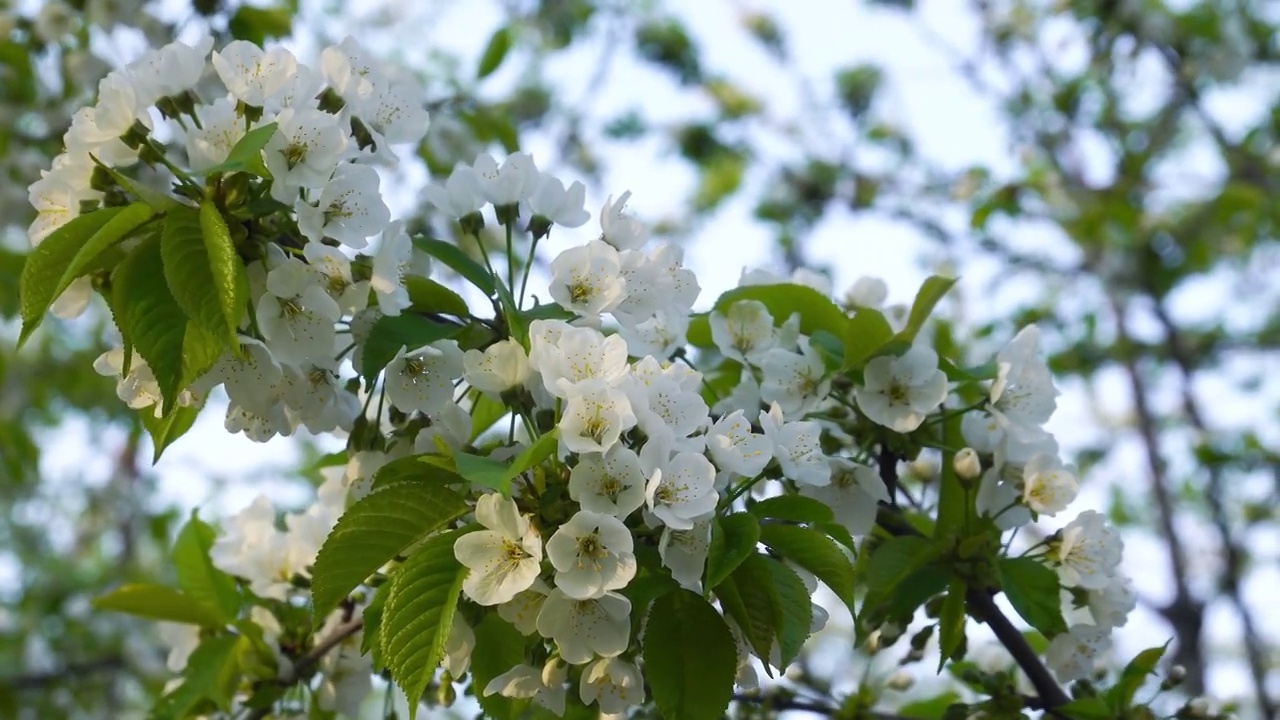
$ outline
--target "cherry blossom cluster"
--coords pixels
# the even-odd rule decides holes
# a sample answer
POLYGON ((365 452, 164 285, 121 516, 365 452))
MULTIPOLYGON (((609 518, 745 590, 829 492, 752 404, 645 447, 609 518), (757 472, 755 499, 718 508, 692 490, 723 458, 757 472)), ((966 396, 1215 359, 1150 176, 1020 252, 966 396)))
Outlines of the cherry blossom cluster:
MULTIPOLYGON (((247 184, 220 190, 242 195, 255 226, 271 231, 239 251, 246 262, 251 310, 239 327, 239 353, 227 352, 177 400, 196 407, 219 385, 229 398, 225 427, 260 442, 298 429, 349 436, 347 465, 325 481, 316 504, 277 523, 277 510, 265 496, 223 525, 210 559, 262 601, 252 615, 268 645, 280 650, 291 630, 269 607, 301 607, 316 555, 345 508, 370 492, 377 470, 398 457, 479 451, 494 460, 509 460, 554 430, 556 446, 541 472, 518 476, 508 492, 468 489, 469 528, 452 547, 467 572, 460 591, 474 612, 454 614, 443 665, 452 678, 466 672, 475 640, 466 616, 495 612, 538 648, 476 692, 528 699, 561 714, 573 682, 582 702, 614 715, 646 700, 631 600, 623 592, 637 576, 641 546, 654 546, 664 572, 682 587, 702 593, 715 516, 755 499, 793 492, 825 503, 852 541, 872 532, 880 506, 894 502, 870 448, 960 413, 965 447, 956 454, 955 473, 976 489, 978 511, 1005 531, 1064 511, 1078 493, 1076 470, 1060 461, 1057 443, 1045 430, 1057 397, 1035 328, 1026 328, 995 357, 996 374, 982 403, 958 410, 945 407, 955 388, 934 349, 916 336, 898 352, 871 357, 855 378, 844 374, 797 314, 776 318, 764 301, 744 299, 718 306, 704 317, 712 343, 693 360, 686 348, 701 286, 676 245, 651 246, 645 226, 624 210, 630 193, 606 201, 588 240, 561 252, 546 265, 555 312, 521 320, 528 274, 516 289, 516 257, 507 257, 506 285, 487 253, 483 259, 496 287, 493 319, 457 314, 457 325, 485 329, 483 341, 447 339, 399 347, 386 366, 355 380, 380 320, 411 311, 409 280, 429 278, 432 267, 384 201, 376 165, 396 162, 393 146, 421 139, 428 122, 421 93, 349 39, 322 52, 318 70, 303 65, 290 52, 237 41, 214 53, 209 39, 192 46, 173 42, 103 79, 97 104, 77 112, 62 154, 29 192, 39 215, 29 231, 34 246, 84 211, 119 200, 118 170, 141 164, 167 177, 181 197, 196 178, 224 173, 240 140, 270 124, 270 139, 229 173, 247 184), (509 423, 506 438, 472 422, 482 400, 501 406, 509 423), (732 388, 719 394, 690 362, 705 363, 732 388), (240 172, 260 160, 262 172, 240 172)), ((588 224, 584 187, 541 171, 527 153, 513 153, 501 163, 484 153, 425 190, 426 201, 470 237, 495 226, 505 229, 509 255, 517 233, 530 235, 528 268, 543 237, 588 224)), ((1135 604, 1129 582, 1119 571, 1122 543, 1097 512, 1084 512, 1031 553, 1060 576, 1066 609, 1082 620, 1051 641, 1046 661, 1064 682, 1085 676, 1135 604)), ((368 689, 371 669, 357 633, 324 658, 317 693, 349 716, 368 689)), ((98 371, 119 376, 118 393, 134 409, 161 408, 161 390, 146 363, 117 349, 99 358, 98 371)), ((758 658, 733 618, 724 618, 738 645, 738 685, 753 687, 757 663, 780 666, 780 650, 758 658)), ((846 306, 878 309, 887 297, 883 282, 865 277, 846 292, 846 306)), ((750 270, 741 285, 805 284, 830 298, 830 284, 808 272, 785 278, 750 270)), ((64 317, 82 311, 93 288, 87 279, 72 286, 55 305, 64 317)), ((306 644, 321 643, 357 607, 338 610, 306 644)), ((182 667, 194 640, 176 636, 170 666, 182 667)), ((826 624, 826 610, 814 604, 812 632, 826 624)), ((791 565, 813 593, 818 579, 791 565)), ((900 331, 904 312, 884 312, 900 331)), ((277 657, 283 677, 290 656, 277 657)))

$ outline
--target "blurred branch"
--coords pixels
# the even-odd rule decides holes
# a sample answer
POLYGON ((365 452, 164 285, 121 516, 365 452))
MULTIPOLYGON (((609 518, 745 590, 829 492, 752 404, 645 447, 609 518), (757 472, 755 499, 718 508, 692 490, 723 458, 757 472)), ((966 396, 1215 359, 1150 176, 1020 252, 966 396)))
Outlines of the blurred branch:
MULTIPOLYGON (((1266 650, 1251 610, 1242 597, 1240 586, 1245 564, 1245 552, 1236 540, 1224 504, 1224 469, 1219 464, 1208 464, 1208 479, 1205 495, 1211 522, 1218 534, 1224 557, 1224 567, 1219 584, 1222 591, 1237 609, 1241 623, 1246 656, 1261 717, 1277 717, 1278 706, 1269 695, 1267 687, 1268 660, 1266 650)), ((1209 438, 1210 432, 1198 405, 1193 388, 1195 367, 1181 340, 1181 333, 1161 302, 1155 301, 1154 313, 1164 332, 1168 350, 1180 375, 1183 410, 1191 425, 1205 441, 1209 438)))
MULTIPOLYGON (((332 634, 316 644, 313 648, 294 662, 292 670, 276 681, 280 687, 287 688, 305 680, 310 677, 316 665, 331 651, 343 642, 363 629, 363 617, 348 619, 334 630, 332 634)), ((255 710, 247 716, 245 720, 261 720, 272 714, 273 705, 269 705, 255 710)))
POLYGON ((1192 596, 1187 578, 1187 554, 1174 524, 1174 509, 1160 447, 1156 420, 1149 405, 1149 392, 1141 371, 1128 328, 1125 305, 1112 295, 1111 304, 1115 319, 1117 336, 1117 352, 1128 378, 1140 437, 1145 451, 1152 496, 1157 512, 1157 523, 1168 551, 1169 564, 1175 590, 1172 602, 1158 610, 1173 627, 1179 641, 1174 661, 1187 669, 1187 690, 1194 695, 1203 694, 1205 685, 1205 669, 1201 638, 1203 605, 1192 596))
POLYGON ((0 688, 6 688, 18 692, 43 690, 52 685, 91 675, 124 669, 126 665, 124 657, 119 655, 113 655, 93 660, 70 664, 57 670, 24 674, 0 679, 0 688))

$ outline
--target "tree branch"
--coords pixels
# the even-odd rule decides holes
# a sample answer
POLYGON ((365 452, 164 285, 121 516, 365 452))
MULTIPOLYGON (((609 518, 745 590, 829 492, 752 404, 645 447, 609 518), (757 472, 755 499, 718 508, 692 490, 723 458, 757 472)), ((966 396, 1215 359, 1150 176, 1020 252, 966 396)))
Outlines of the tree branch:
POLYGON ((1145 451, 1152 497, 1156 505, 1158 526, 1168 549, 1169 566, 1175 589, 1174 599, 1160 611, 1177 633, 1179 641, 1175 661, 1187 668, 1187 689, 1193 694, 1204 693, 1204 664, 1201 650, 1202 604, 1192 596, 1187 578, 1187 554, 1174 525, 1174 508, 1167 484, 1164 461, 1161 455, 1155 417, 1148 403, 1148 391, 1136 358, 1127 326, 1126 309, 1120 300, 1111 295, 1110 300, 1116 324, 1118 355, 1128 378, 1140 437, 1145 451))
MULTIPOLYGON (((1043 709, 1054 715, 1053 708, 1068 703, 1070 699, 1026 640, 1023 635, 1002 612, 991 595, 985 592, 971 589, 966 594, 966 602, 974 618, 987 624, 1031 682, 1039 696, 1043 709)), ((881 503, 881 509, 877 516, 877 523, 891 535, 922 535, 901 517, 899 509, 881 503)), ((883 453, 879 468, 882 481, 888 486, 897 485, 896 462, 885 462, 883 453)))
MULTIPOLYGON (((294 662, 292 671, 275 682, 282 687, 287 688, 310 677, 311 672, 324 656, 350 637, 363 629, 363 617, 355 617, 347 620, 336 628, 333 633, 321 641, 294 662)), ((261 720, 271 714, 273 705, 256 709, 246 717, 246 720, 261 720)))
POLYGON ((112 655, 101 658, 67 665, 57 670, 17 675, 0 679, 0 688, 6 688, 18 692, 43 690, 51 685, 72 680, 76 678, 100 673, 111 672, 122 669, 126 666, 125 659, 119 655, 112 655))

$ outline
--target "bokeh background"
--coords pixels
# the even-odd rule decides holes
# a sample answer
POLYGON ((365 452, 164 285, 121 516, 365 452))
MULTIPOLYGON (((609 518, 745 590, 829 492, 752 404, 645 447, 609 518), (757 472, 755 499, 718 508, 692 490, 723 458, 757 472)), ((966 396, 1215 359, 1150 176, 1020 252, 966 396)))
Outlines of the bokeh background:
MULTIPOLYGON (((682 244, 704 287, 697 309, 705 309, 750 266, 785 275, 803 267, 825 274, 838 298, 861 275, 886 279, 891 303, 908 302, 925 276, 941 272, 962 277, 933 338, 988 357, 1024 323, 1038 322, 1063 394, 1051 428, 1086 481, 1078 507, 1103 509, 1122 530, 1141 603, 1116 640, 1118 659, 1173 638, 1171 656, 1186 668, 1185 696, 1207 694, 1245 718, 1276 718, 1280 694, 1280 354, 1280 203, 1280 4, 1269 0, 503 0, 225 2, 221 0, 0 1, 0 471, 0 718, 143 717, 148 696, 163 684, 163 647, 148 625, 92 612, 89 599, 124 580, 168 579, 167 545, 181 520, 194 509, 214 521, 264 492, 283 503, 306 504, 318 479, 317 462, 335 443, 302 436, 259 445, 224 431, 217 397, 191 431, 154 464, 146 434, 91 363, 109 344, 105 310, 47 326, 15 354, 17 291, 31 216, 25 189, 48 164, 75 108, 91 101, 99 77, 153 45, 201 35, 285 43, 305 61, 349 33, 420 79, 430 98, 434 124, 416 155, 391 173, 393 213, 442 238, 453 232, 419 200, 422 184, 482 152, 532 151, 539 166, 587 184, 589 208, 629 188, 630 206, 663 239, 682 244)), ((905 671, 918 682, 884 696, 889 706, 932 696, 955 684, 926 663, 907 666, 853 648, 846 615, 817 642, 806 667, 845 693, 905 671)), ((909 483, 932 483, 937 463, 926 456, 909 468, 909 483)), ((542 262, 591 233, 554 235, 542 262)), ((1001 662, 998 651, 970 645, 981 662, 1001 662)))

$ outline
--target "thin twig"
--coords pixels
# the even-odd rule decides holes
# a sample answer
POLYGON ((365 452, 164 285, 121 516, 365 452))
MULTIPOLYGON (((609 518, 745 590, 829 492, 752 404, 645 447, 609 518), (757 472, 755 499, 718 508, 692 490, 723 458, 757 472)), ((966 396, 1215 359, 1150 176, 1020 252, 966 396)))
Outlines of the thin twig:
MULTIPOLYGON (((339 625, 332 633, 295 661, 291 671, 277 680, 277 684, 287 688, 309 677, 311 672, 324 656, 350 637, 363 629, 363 617, 354 617, 339 625)), ((247 716, 245 720, 261 720, 272 713, 272 704, 255 710, 247 716)))

